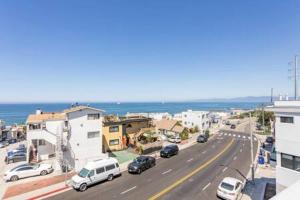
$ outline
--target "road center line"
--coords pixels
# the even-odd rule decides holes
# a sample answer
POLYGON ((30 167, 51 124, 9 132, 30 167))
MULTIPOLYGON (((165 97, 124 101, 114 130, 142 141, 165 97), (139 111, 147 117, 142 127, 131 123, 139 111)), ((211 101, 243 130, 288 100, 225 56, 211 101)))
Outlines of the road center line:
POLYGON ((134 187, 128 189, 120 193, 121 195, 126 193, 136 188, 138 186, 134 186, 134 187))
POLYGON ((170 169, 162 173, 162 175, 166 174, 172 171, 172 169, 170 169))
POLYGON ((203 151, 202 154, 204 154, 208 151, 203 151))
POLYGON ((191 172, 185 176, 179 179, 172 184, 162 190, 158 193, 150 197, 149 200, 155 200, 159 198, 173 189, 184 182, 203 169, 215 161, 229 149, 233 144, 235 140, 233 138, 223 149, 223 150, 213 157, 208 161, 205 163, 201 165, 196 169, 191 172))
POLYGON ((194 158, 189 158, 191 159, 187 160, 187 162, 191 162, 193 159, 194 158))
POLYGON ((233 159, 234 160, 236 160, 237 159, 236 155, 233 159))
POLYGON ((201 190, 203 191, 209 187, 211 183, 209 183, 201 190))
POLYGON ((222 171, 223 172, 225 172, 228 168, 229 167, 225 167, 222 171))

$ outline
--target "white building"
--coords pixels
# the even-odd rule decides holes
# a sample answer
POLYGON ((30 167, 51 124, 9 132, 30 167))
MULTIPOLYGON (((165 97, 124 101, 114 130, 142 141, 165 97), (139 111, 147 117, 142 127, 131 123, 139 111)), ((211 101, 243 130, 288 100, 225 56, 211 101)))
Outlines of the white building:
POLYGON ((186 112, 182 112, 182 125, 187 128, 195 128, 196 126, 200 129, 199 130, 203 131, 209 128, 210 124, 210 122, 208 116, 209 112, 205 111, 199 111, 187 110, 186 112))
POLYGON ((275 137, 276 159, 277 162, 276 167, 276 187, 277 193, 288 187, 300 179, 300 129, 300 101, 276 101, 273 106, 265 108, 268 111, 273 111, 275 114, 275 137))
POLYGON ((155 120, 170 119, 172 119, 172 115, 167 112, 163 112, 165 113, 128 113, 127 112, 126 117, 139 116, 141 116, 154 119, 155 120))
POLYGON ((58 113, 44 113, 40 110, 37 110, 36 114, 30 115, 27 120, 27 130, 28 154, 27 158, 29 162, 37 162, 50 159, 51 157, 55 157, 55 168, 66 164, 70 167, 73 168, 77 171, 81 169, 88 161, 97 158, 97 159, 107 157, 106 155, 102 153, 102 111, 97 109, 85 106, 76 106, 58 113))

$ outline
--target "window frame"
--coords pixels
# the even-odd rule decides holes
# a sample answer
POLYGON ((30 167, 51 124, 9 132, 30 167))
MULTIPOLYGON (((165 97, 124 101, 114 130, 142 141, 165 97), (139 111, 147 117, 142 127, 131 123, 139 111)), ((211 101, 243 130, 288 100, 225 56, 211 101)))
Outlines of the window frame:
POLYGON ((100 136, 100 131, 90 131, 92 132, 87 132, 87 139, 99 138, 100 136), (93 134, 93 136, 90 135, 93 134))
POLYGON ((109 140, 109 146, 113 146, 118 145, 120 144, 120 140, 118 139, 111 139, 113 140, 109 140), (118 143, 116 144, 112 144, 111 141, 118 141, 118 143))
POLYGON ((109 133, 119 132, 119 126, 117 125, 113 125, 115 126, 110 126, 109 129, 109 133), (116 129, 116 130, 115 131, 115 129, 116 129))
POLYGON ((293 124, 294 122, 294 117, 290 116, 282 116, 278 117, 280 118, 280 123, 282 123, 293 124), (291 122, 290 120, 291 118, 291 122))
POLYGON ((92 114, 87 114, 87 120, 96 120, 100 119, 100 114, 98 113, 90 113, 92 114))
POLYGON ((105 171, 109 171, 115 169, 116 168, 115 164, 111 164, 106 166, 105 167, 105 171))
POLYGON ((296 156, 284 153, 281 153, 281 167, 292 170, 299 172, 300 172, 300 168, 297 169, 296 166, 296 159, 299 160, 299 164, 300 162, 299 158, 300 160, 300 157, 298 156, 296 156), (286 162, 283 162, 283 159, 286 159, 287 161, 287 158, 282 158, 285 156, 291 156, 292 158, 292 160, 290 160, 292 166, 291 167, 286 165, 285 166, 286 162))

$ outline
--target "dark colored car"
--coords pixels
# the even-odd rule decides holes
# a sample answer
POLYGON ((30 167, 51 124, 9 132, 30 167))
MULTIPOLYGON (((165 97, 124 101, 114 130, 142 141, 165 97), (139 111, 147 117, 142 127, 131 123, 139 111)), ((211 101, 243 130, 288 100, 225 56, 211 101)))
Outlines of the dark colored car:
POLYGON ((197 138, 197 142, 202 143, 208 142, 206 141, 208 140, 207 137, 205 135, 199 135, 197 138))
POLYGON ((17 139, 16 139, 12 138, 14 139, 10 139, 9 138, 8 143, 11 144, 17 143, 17 139))
POLYGON ((273 144, 274 140, 273 137, 269 137, 271 136, 267 137, 265 142, 268 144, 273 144))
POLYGON ((150 156, 138 156, 133 162, 128 165, 128 172, 131 173, 137 173, 139 174, 148 169, 156 165, 156 159, 150 156))
POLYGON ((230 127, 231 129, 235 129, 236 127, 235 123, 234 125, 233 123, 230 127))
POLYGON ((6 141, 2 141, 1 143, 0 141, 0 148, 3 148, 9 145, 10 144, 6 141))
POLYGON ((163 157, 169 158, 170 157, 174 155, 177 155, 179 150, 178 146, 176 145, 167 145, 169 146, 165 146, 160 152, 160 156, 163 157))
POLYGON ((26 161, 26 153, 24 152, 18 151, 16 152, 8 152, 8 154, 5 159, 6 162, 8 163, 12 163, 22 161, 26 161))

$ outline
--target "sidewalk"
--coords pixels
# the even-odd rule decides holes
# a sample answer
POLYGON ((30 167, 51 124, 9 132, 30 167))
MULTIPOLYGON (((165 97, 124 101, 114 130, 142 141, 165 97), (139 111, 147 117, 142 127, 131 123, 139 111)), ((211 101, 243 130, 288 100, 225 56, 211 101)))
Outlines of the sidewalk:
POLYGON ((275 184, 275 180, 276 175, 275 174, 275 169, 269 166, 267 167, 258 167, 256 171, 255 172, 255 178, 254 183, 256 184, 248 183, 247 183, 244 189, 244 193, 241 199, 244 200, 263 200, 264 198, 265 190, 267 182, 268 183, 275 184))
MULTIPOLYGON (((41 181, 40 180, 34 181, 13 185, 8 187, 2 199, 7 199, 11 200, 18 199, 43 199, 52 195, 72 189, 70 186, 66 186, 64 181, 65 179, 65 175, 60 175, 52 177, 46 178, 41 181)), ((196 144, 199 133, 195 133, 184 143, 178 145, 180 150, 185 149, 195 144, 196 144)), ((127 166, 133 160, 130 160, 120 164, 120 168, 121 172, 127 171, 127 166)), ((215 133, 219 131, 219 127, 217 127, 210 131, 210 135, 211 135, 210 139, 213 138, 215 133)), ((159 159, 159 152, 155 152, 149 155, 159 159)), ((68 178, 69 178, 76 173, 71 174, 73 175, 69 174, 68 178)))

